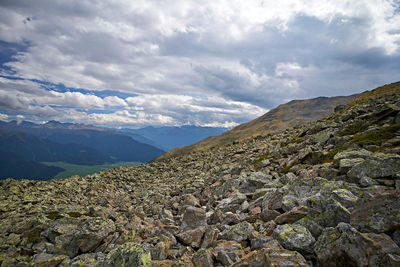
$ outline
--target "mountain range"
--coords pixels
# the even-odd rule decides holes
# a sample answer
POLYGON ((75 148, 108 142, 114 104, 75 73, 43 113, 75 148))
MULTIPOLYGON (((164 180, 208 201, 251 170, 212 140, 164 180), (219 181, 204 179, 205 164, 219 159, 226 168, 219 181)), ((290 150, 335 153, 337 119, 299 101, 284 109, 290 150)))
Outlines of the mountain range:
POLYGON ((217 135, 223 132, 224 128, 198 127, 194 126, 172 127, 148 127, 141 129, 114 129, 75 123, 62 123, 54 120, 43 124, 37 124, 27 121, 14 121, 6 122, 0 121, 0 155, 4 160, 0 162, 0 179, 9 177, 37 179, 50 179, 64 169, 43 164, 40 162, 54 162, 58 161, 81 165, 99 165, 107 163, 124 162, 147 162, 163 154, 169 149, 193 143, 212 135, 217 135), (27 166, 21 169, 16 166, 27 166))

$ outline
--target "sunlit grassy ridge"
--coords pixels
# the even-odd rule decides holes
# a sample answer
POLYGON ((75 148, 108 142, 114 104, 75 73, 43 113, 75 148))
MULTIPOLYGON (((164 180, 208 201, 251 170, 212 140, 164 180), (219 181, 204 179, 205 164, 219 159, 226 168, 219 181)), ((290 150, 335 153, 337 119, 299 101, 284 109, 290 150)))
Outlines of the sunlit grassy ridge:
POLYGON ((384 85, 368 92, 350 102, 349 105, 354 105, 364 103, 369 100, 372 99, 378 98, 387 95, 396 94, 400 94, 400 81, 393 83, 384 85))

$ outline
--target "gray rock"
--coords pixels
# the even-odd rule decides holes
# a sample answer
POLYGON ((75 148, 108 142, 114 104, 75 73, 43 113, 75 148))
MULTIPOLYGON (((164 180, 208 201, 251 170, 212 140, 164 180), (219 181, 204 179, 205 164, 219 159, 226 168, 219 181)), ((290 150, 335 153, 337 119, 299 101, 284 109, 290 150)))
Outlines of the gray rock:
POLYGON ((233 263, 234 262, 225 250, 219 250, 217 253, 216 258, 217 262, 221 263, 224 266, 231 266, 233 263))
POLYGON ((213 261, 212 254, 209 250, 201 248, 193 255, 192 260, 193 264, 197 267, 213 267, 213 261))
POLYGON ((400 229, 400 194, 396 193, 391 193, 389 194, 381 194, 371 199, 363 200, 359 201, 356 206, 351 215, 350 223, 360 231, 363 232, 369 232, 380 233, 387 232, 393 230, 400 229))
POLYGON ((261 267, 268 266, 265 250, 259 250, 257 251, 253 251, 249 253, 244 256, 238 261, 232 264, 231 267, 241 267, 248 266, 257 267, 261 267))
POLYGON ((115 248, 109 252, 105 260, 101 266, 103 267, 126 266, 149 267, 151 266, 151 259, 150 252, 146 251, 144 248, 137 244, 132 242, 128 242, 115 248))
POLYGON ((365 162, 365 159, 359 158, 344 158, 339 161, 339 171, 341 174, 345 174, 349 172, 354 166, 362 163, 365 162))
POLYGON ((241 209, 241 204, 247 200, 247 196, 239 192, 235 192, 228 198, 221 200, 219 204, 218 204, 216 208, 222 210, 220 211, 228 212, 228 211, 232 212, 236 212, 236 211, 241 209))
POLYGON ((358 197, 356 196, 348 190, 346 189, 337 189, 332 191, 332 195, 333 199, 337 201, 347 208, 347 209, 353 207, 354 207, 358 199, 358 197))
POLYGON ((329 267, 340 266, 380 266, 380 262, 389 254, 399 255, 400 251, 399 247, 385 234, 366 234, 358 232, 356 229, 345 223, 341 223, 335 228, 326 228, 316 242, 314 249, 320 265, 329 267))
POLYGON ((360 180, 359 179, 365 176, 372 178, 377 178, 391 176, 399 172, 400 172, 400 155, 391 154, 375 153, 373 155, 364 161, 358 164, 355 164, 350 170, 347 175, 351 178, 360 180))
POLYGON ((308 267, 310 266, 301 254, 296 251, 292 251, 284 249, 268 249, 266 252, 266 257, 268 265, 265 266, 276 267, 286 266, 295 267, 308 267))
POLYGON ((199 227, 206 226, 207 224, 206 213, 203 209, 190 206, 186 208, 182 221, 180 228, 181 233, 182 232, 195 229, 199 227))
POLYGON ((205 232, 203 240, 201 244, 201 248, 204 248, 215 247, 220 231, 214 226, 207 226, 205 232))
POLYGON ((183 232, 181 232, 176 236, 179 240, 185 244, 190 246, 193 248, 199 248, 201 244, 201 241, 206 230, 206 226, 202 226, 195 229, 187 230, 183 232))
POLYGON ((244 221, 238 224, 230 226, 227 226, 225 230, 221 233, 220 238, 220 239, 233 241, 240 242, 248 239, 251 233, 254 231, 254 227, 249 223, 244 221))
POLYGON ((275 229, 272 236, 285 248, 291 250, 295 250, 305 254, 313 254, 313 245, 315 240, 311 233, 303 226, 296 224, 286 224, 284 225, 278 225, 275 229))
POLYGON ((65 260, 66 256, 64 255, 56 255, 44 253, 40 253, 42 254, 37 254, 33 257, 32 264, 33 266, 50 267, 54 267, 61 263, 61 262, 65 260))

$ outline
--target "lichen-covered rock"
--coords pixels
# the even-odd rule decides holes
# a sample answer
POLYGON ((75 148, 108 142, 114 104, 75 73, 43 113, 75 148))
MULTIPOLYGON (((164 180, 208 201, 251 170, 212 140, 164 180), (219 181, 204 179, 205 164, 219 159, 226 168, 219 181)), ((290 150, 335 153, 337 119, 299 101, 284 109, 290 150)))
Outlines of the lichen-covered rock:
POLYGON ((132 242, 129 242, 124 244, 117 247, 109 252, 104 262, 100 266, 104 267, 125 266, 150 267, 151 265, 151 258, 150 253, 145 250, 144 248, 137 244, 132 242))
POLYGON ((359 179, 365 176, 372 178, 377 178, 391 176, 399 172, 400 172, 400 155, 391 154, 375 153, 364 161, 354 165, 349 171, 347 175, 354 179, 359 179))
POLYGON ((336 226, 340 222, 350 222, 350 211, 344 206, 339 202, 333 199, 326 196, 320 194, 316 194, 307 200, 307 206, 309 207, 309 211, 308 216, 304 217, 304 221, 312 221, 324 227, 329 227, 336 226))
POLYGON ((80 228, 79 233, 75 238, 80 251, 84 252, 90 252, 97 248, 100 244, 105 238, 116 230, 114 222, 110 219, 106 219, 106 220, 98 218, 94 218, 88 220, 82 224, 79 228, 80 228))
POLYGON ((369 232, 380 233, 387 232, 393 230, 400 229, 400 193, 390 193, 388 194, 381 194, 371 199, 363 200, 359 201, 351 215, 350 223, 360 231, 363 232, 369 232))
POLYGON ((56 255, 44 253, 42 253, 34 256, 32 262, 32 266, 37 267, 54 267, 61 263, 67 257, 63 255, 56 255))
POLYGON ((210 267, 214 266, 213 261, 212 254, 209 250, 205 249, 201 248, 203 249, 200 249, 193 255, 192 260, 193 264, 197 267, 210 267))
POLYGON ((283 247, 290 250, 295 250, 305 254, 313 254, 313 245, 315 240, 311 233, 303 226, 296 224, 286 224, 284 225, 278 225, 275 229, 273 233, 273 238, 280 242, 283 247))
POLYGON ((94 267, 101 266, 104 262, 106 256, 102 253, 89 253, 85 254, 82 254, 72 259, 68 259, 68 258, 59 265, 57 266, 60 267, 83 267, 81 266, 90 267, 94 267))
POLYGON ((241 206, 241 204, 247 200, 247 196, 239 192, 235 192, 229 197, 225 199, 221 200, 217 207, 219 209, 225 212, 231 211, 229 212, 235 212, 236 210, 240 210, 241 206))
POLYGON ((364 149, 360 149, 356 150, 351 149, 349 150, 343 151, 336 154, 334 157, 333 163, 338 167, 340 166, 340 161, 343 159, 365 159, 371 156, 372 154, 371 152, 364 149))
POLYGON ((240 242, 248 239, 250 235, 254 230, 254 227, 249 223, 245 221, 238 224, 230 226, 227 226, 225 230, 221 233, 220 238, 220 239, 233 241, 240 242))
POLYGON ((388 254, 398 255, 400 252, 400 248, 385 234, 368 234, 359 232, 349 224, 341 223, 335 228, 326 228, 316 242, 314 248, 316 254, 318 258, 318 262, 323 266, 331 267, 338 266, 383 266, 379 265, 388 254))
POLYGON ((348 190, 346 189, 341 188, 332 191, 332 195, 333 199, 337 201, 342 204, 342 205, 348 209, 354 207, 358 199, 358 197, 356 196, 348 190))

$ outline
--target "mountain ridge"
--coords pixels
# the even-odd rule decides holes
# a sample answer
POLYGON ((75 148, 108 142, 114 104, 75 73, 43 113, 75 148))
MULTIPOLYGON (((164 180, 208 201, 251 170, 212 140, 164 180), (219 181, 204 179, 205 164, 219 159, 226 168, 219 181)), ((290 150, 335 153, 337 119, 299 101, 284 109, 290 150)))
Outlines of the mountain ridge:
POLYGON ((293 100, 284 104, 282 104, 263 115, 249 122, 240 125, 218 136, 210 137, 192 145, 174 149, 156 159, 159 160, 177 155, 189 153, 193 151, 205 149, 215 146, 227 144, 233 142, 255 137, 261 135, 291 127, 319 119, 333 111, 336 106, 346 104, 355 99, 364 93, 347 96, 327 97, 319 97, 311 99, 299 100, 293 100))

